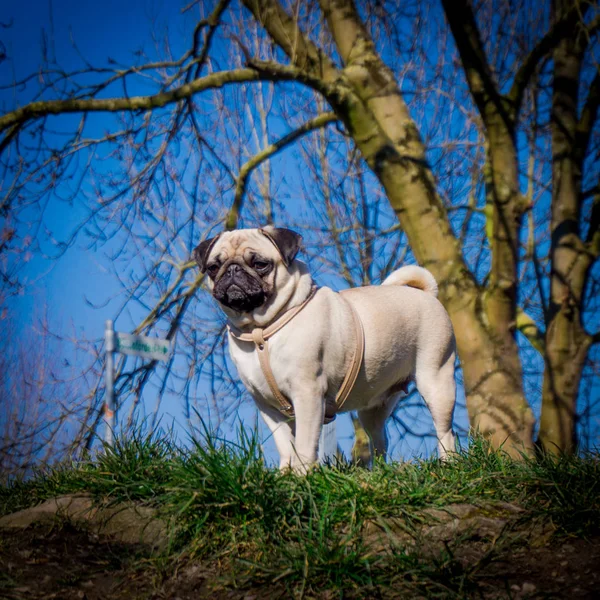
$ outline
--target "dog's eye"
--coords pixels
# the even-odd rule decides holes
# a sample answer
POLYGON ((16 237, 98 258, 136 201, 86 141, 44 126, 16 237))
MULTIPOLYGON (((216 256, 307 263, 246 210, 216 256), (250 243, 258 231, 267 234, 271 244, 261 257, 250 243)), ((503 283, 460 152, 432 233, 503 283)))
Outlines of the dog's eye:
POLYGON ((256 270, 261 271, 266 270, 270 265, 270 263, 266 261, 258 259, 259 260, 254 260, 253 265, 253 266, 256 270))
POLYGON ((219 268, 219 265, 215 263, 213 263, 207 267, 209 274, 214 275, 218 272, 219 268))

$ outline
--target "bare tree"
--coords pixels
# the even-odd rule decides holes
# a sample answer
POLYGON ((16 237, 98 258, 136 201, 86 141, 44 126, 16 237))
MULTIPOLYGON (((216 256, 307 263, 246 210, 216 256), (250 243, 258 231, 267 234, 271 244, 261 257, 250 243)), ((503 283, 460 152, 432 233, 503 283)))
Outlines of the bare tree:
MULTIPOLYGON (((593 335, 586 331, 584 319, 586 287, 590 279, 590 273, 600 254, 600 196, 598 188, 598 163, 590 159, 592 133, 600 103, 600 69, 598 63, 593 62, 593 79, 587 82, 581 70, 585 67, 586 55, 600 22, 600 18, 595 15, 588 28, 576 26, 570 31, 575 34, 562 37, 552 50, 554 69, 551 106, 552 194, 551 213, 550 284, 545 327, 545 367, 539 440, 543 447, 551 451, 572 451, 576 444, 575 425, 580 382, 590 346, 600 340, 600 333, 593 335), (586 201, 591 194, 593 198, 592 204, 586 201), (583 91, 583 107, 579 98, 583 91), (583 185, 592 185, 590 190, 583 185)), ((589 6, 564 0, 555 0, 552 5, 556 22, 577 18, 589 10, 589 6)))
MULTIPOLYGON (((594 3, 574 0, 556 5, 553 11, 514 0, 441 2, 443 10, 426 2, 356 4, 350 0, 281 3, 277 0, 216 1, 204 15, 205 3, 188 5, 186 15, 198 11, 188 50, 176 57, 168 45, 134 65, 85 66, 80 72, 67 73, 46 60, 37 97, 0 117, 3 212, 10 216, 45 205, 77 173, 67 200, 83 202, 89 211, 77 234, 108 250, 122 283, 121 310, 130 314, 136 331, 160 331, 177 340, 185 359, 157 371, 157 365, 121 364, 118 389, 137 406, 147 383, 155 376, 159 400, 167 389, 190 395, 190 381, 209 368, 213 397, 237 397, 223 350, 222 323, 203 303, 203 317, 191 315, 192 299, 202 295, 202 280, 188 260, 190 248, 217 228, 276 220, 284 211, 279 188, 311 208, 306 237, 319 249, 319 227, 334 244, 318 254, 323 268, 338 272, 346 284, 373 281, 406 257, 432 270, 455 327, 471 425, 513 455, 533 450, 534 417, 524 387, 524 366, 543 354, 545 368, 540 443, 549 451, 573 449, 577 397, 593 344, 599 340, 594 297, 598 251, 597 112, 600 86, 595 58, 599 18, 594 3), (280 153, 299 146, 311 174, 310 184, 277 161, 280 153), (115 116, 105 121, 105 136, 88 135, 95 112, 115 116), (132 96, 127 91, 141 79, 154 88, 152 94, 132 96), (52 135, 55 114, 70 133, 68 143, 52 135), (123 276, 117 265, 134 261, 141 267, 123 276), (106 171, 101 160, 108 155, 120 163, 106 171), (274 125, 274 114, 286 124, 274 125)), ((93 421, 99 423, 102 391, 99 386, 93 421)), ((32 86, 30 77, 16 84, 32 86)))
POLYGON ((22 324, 17 328, 15 323, 6 319, 0 322, 0 333, 5 342, 3 351, 0 355, 0 481, 31 474, 33 468, 47 465, 68 457, 79 448, 73 444, 74 434, 82 417, 89 407, 90 396, 81 392, 85 380, 81 373, 73 374, 61 361, 67 361, 65 354, 58 351, 62 342, 53 338, 44 327, 44 320, 35 328, 22 324))

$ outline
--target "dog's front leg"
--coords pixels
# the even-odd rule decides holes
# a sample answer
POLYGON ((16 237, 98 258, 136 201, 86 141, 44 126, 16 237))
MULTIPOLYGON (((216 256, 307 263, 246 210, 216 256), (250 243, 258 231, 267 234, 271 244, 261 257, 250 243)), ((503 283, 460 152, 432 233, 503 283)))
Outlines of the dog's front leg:
POLYGON ((294 454, 294 442, 293 421, 277 410, 267 404, 260 399, 255 397, 255 401, 263 419, 271 432, 280 458, 279 469, 284 470, 291 467, 293 452, 294 454))
POLYGON ((303 390, 300 394, 294 394, 295 428, 295 441, 291 464, 294 472, 302 474, 307 472, 310 467, 317 461, 319 440, 323 424, 325 405, 324 391, 318 389, 313 389, 311 394, 303 390))

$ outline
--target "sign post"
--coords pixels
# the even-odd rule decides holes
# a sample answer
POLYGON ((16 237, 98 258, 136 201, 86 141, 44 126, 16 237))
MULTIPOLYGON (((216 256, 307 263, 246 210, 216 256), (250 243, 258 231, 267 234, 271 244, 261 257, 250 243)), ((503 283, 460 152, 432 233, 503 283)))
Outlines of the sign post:
POLYGON ((114 398, 114 358, 113 354, 115 350, 115 334, 112 320, 106 320, 105 337, 106 367, 106 396, 104 408, 105 432, 105 441, 107 445, 112 445, 114 440, 115 413, 114 398))
POLYGON ((107 319, 105 331, 106 373, 106 398, 104 406, 105 436, 105 443, 109 445, 113 444, 114 440, 115 414, 114 387, 114 352, 141 357, 152 360, 169 360, 172 347, 171 341, 139 335, 115 332, 112 321, 107 319))

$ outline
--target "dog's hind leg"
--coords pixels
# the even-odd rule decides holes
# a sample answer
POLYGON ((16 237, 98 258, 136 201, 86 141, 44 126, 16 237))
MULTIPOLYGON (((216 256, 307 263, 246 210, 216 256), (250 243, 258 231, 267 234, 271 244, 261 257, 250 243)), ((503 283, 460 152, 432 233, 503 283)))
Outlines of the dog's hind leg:
POLYGON ((421 361, 417 366, 415 377, 417 389, 425 401, 432 416, 438 441, 439 458, 444 459, 455 450, 455 443, 452 428, 452 421, 455 403, 456 387, 454 376, 455 352, 451 351, 441 367, 434 366, 425 361, 421 361))
POLYGON ((358 411, 358 417, 366 432, 369 438, 370 442, 371 465, 364 466, 372 466, 373 460, 375 456, 381 456, 385 457, 388 445, 388 440, 385 425, 387 419, 392 412, 397 402, 397 398, 388 397, 383 403, 374 407, 361 410, 358 411))

